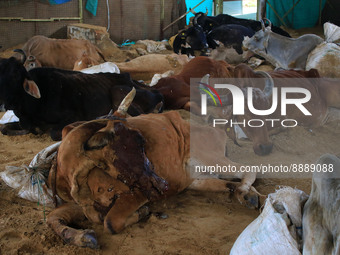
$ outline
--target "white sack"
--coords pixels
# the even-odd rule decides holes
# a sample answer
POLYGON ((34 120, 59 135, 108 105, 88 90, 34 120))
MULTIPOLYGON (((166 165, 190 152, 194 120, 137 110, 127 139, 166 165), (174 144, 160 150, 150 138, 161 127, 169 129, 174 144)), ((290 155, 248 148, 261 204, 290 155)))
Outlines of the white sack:
POLYGON ((49 171, 51 167, 52 163, 61 142, 59 142, 46 148, 41 151, 36 155, 28 166, 22 165, 21 167, 11 166, 6 166, 6 171, 0 172, 0 176, 6 184, 10 187, 18 190, 18 196, 22 198, 30 201, 37 202, 44 205, 53 207, 54 203, 52 197, 52 191, 46 187, 46 182, 48 175, 49 171))
POLYGON ((340 40, 340 27, 337 26, 331 23, 327 22, 323 25, 324 29, 325 41, 329 43, 334 43, 340 40))
POLYGON ((300 255, 299 244, 297 240, 296 227, 290 219, 301 224, 302 213, 301 212, 302 203, 306 202, 307 195, 302 191, 288 187, 285 187, 268 196, 264 209, 260 215, 242 232, 235 242, 229 255, 300 255), (290 196, 292 198, 286 198, 290 196))

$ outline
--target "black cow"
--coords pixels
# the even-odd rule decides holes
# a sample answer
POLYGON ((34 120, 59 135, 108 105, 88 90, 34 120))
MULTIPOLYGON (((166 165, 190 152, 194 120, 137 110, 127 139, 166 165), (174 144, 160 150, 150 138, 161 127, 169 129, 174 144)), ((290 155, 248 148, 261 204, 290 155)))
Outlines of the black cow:
POLYGON ((207 50, 209 46, 207 42, 207 38, 206 35, 201 26, 197 25, 198 26, 193 26, 188 28, 188 29, 181 31, 175 38, 173 45, 174 52, 178 54, 180 53, 194 56, 194 50, 197 50, 202 51, 203 55, 206 50, 207 50))
POLYGON ((238 54, 242 54, 242 43, 245 36, 251 37, 254 35, 254 31, 252 29, 239 25, 229 24, 231 25, 223 25, 219 26, 207 33, 203 29, 201 26, 197 24, 179 33, 176 37, 173 44, 174 52, 178 54, 178 53, 190 55, 194 55, 194 50, 200 50, 202 56, 207 52, 208 48, 214 49, 219 46, 217 42, 218 41, 223 44, 226 48, 232 47, 236 50, 238 54))
POLYGON ((158 91, 152 90, 131 79, 129 73, 121 74, 106 73, 86 74, 80 72, 63 70, 54 68, 35 68, 27 72, 22 63, 13 57, 10 58, 0 60, 0 98, 4 103, 6 109, 13 110, 20 120, 19 127, 35 134, 50 131, 52 139, 57 140, 61 139, 61 131, 64 126, 75 121, 96 119, 95 118, 106 114, 112 109, 116 110, 121 101, 130 90, 134 87, 136 88, 136 96, 128 112, 132 116, 151 112, 155 109, 156 105, 163 101, 163 97, 158 91))
POLYGON ((207 34, 207 41, 209 45, 209 47, 214 49, 219 46, 216 42, 217 41, 218 41, 223 44, 226 48, 231 47, 235 49, 238 54, 242 54, 243 53, 242 48, 242 43, 245 36, 251 37, 254 35, 254 31, 246 27, 239 25, 230 24, 228 25, 223 25, 219 26, 211 31, 207 34))
MULTIPOLYGON (((208 16, 205 14, 201 12, 195 13, 197 12, 192 12, 195 16, 193 20, 193 26, 200 25, 206 33, 216 28, 221 25, 226 24, 232 24, 241 25, 248 28, 253 29, 254 33, 262 29, 262 26, 260 21, 253 20, 247 19, 237 18, 227 14, 220 14, 216 16, 208 16)), ((279 27, 275 26, 272 26, 272 30, 273 32, 287 37, 291 37, 288 33, 279 27)))

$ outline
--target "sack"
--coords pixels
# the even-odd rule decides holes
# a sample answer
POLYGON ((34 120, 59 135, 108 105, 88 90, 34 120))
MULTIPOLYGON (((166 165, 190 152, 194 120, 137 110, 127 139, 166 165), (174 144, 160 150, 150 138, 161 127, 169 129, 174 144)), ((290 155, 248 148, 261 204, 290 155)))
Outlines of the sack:
POLYGON ((268 196, 264 209, 260 215, 242 232, 235 242, 231 250, 230 255, 277 255, 300 255, 299 244, 295 224, 299 224, 299 229, 301 229, 302 215, 301 209, 308 196, 302 191, 288 187, 285 187, 268 196))
POLYGON ((22 198, 30 201, 37 202, 46 206, 53 207, 54 205, 53 196, 52 192, 46 185, 46 181, 48 177, 52 162, 56 155, 60 142, 59 142, 46 148, 41 151, 34 157, 29 166, 23 165, 21 167, 11 166, 6 166, 6 170, 0 173, 0 176, 6 184, 10 187, 15 189, 19 189, 18 196, 22 198))

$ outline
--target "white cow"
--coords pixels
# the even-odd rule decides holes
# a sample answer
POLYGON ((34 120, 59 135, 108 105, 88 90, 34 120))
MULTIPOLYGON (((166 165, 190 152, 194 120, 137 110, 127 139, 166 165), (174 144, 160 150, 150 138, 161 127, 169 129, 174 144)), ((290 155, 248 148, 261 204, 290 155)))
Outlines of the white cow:
POLYGON ((316 167, 322 170, 328 170, 328 172, 314 173, 313 175, 312 188, 310 196, 304 207, 303 214, 303 255, 340 255, 340 170, 340 159, 334 155, 326 154, 321 157, 316 164, 316 167))

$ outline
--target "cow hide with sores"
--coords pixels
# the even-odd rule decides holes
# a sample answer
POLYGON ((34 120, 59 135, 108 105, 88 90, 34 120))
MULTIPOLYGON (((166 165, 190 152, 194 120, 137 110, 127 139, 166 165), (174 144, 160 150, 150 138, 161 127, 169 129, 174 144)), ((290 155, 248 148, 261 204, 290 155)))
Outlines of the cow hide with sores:
POLYGON ((328 43, 324 42, 316 47, 308 56, 306 64, 306 70, 315 69, 319 71, 321 77, 337 78, 340 77, 340 68, 339 70, 340 62, 340 47, 333 43, 328 43))

